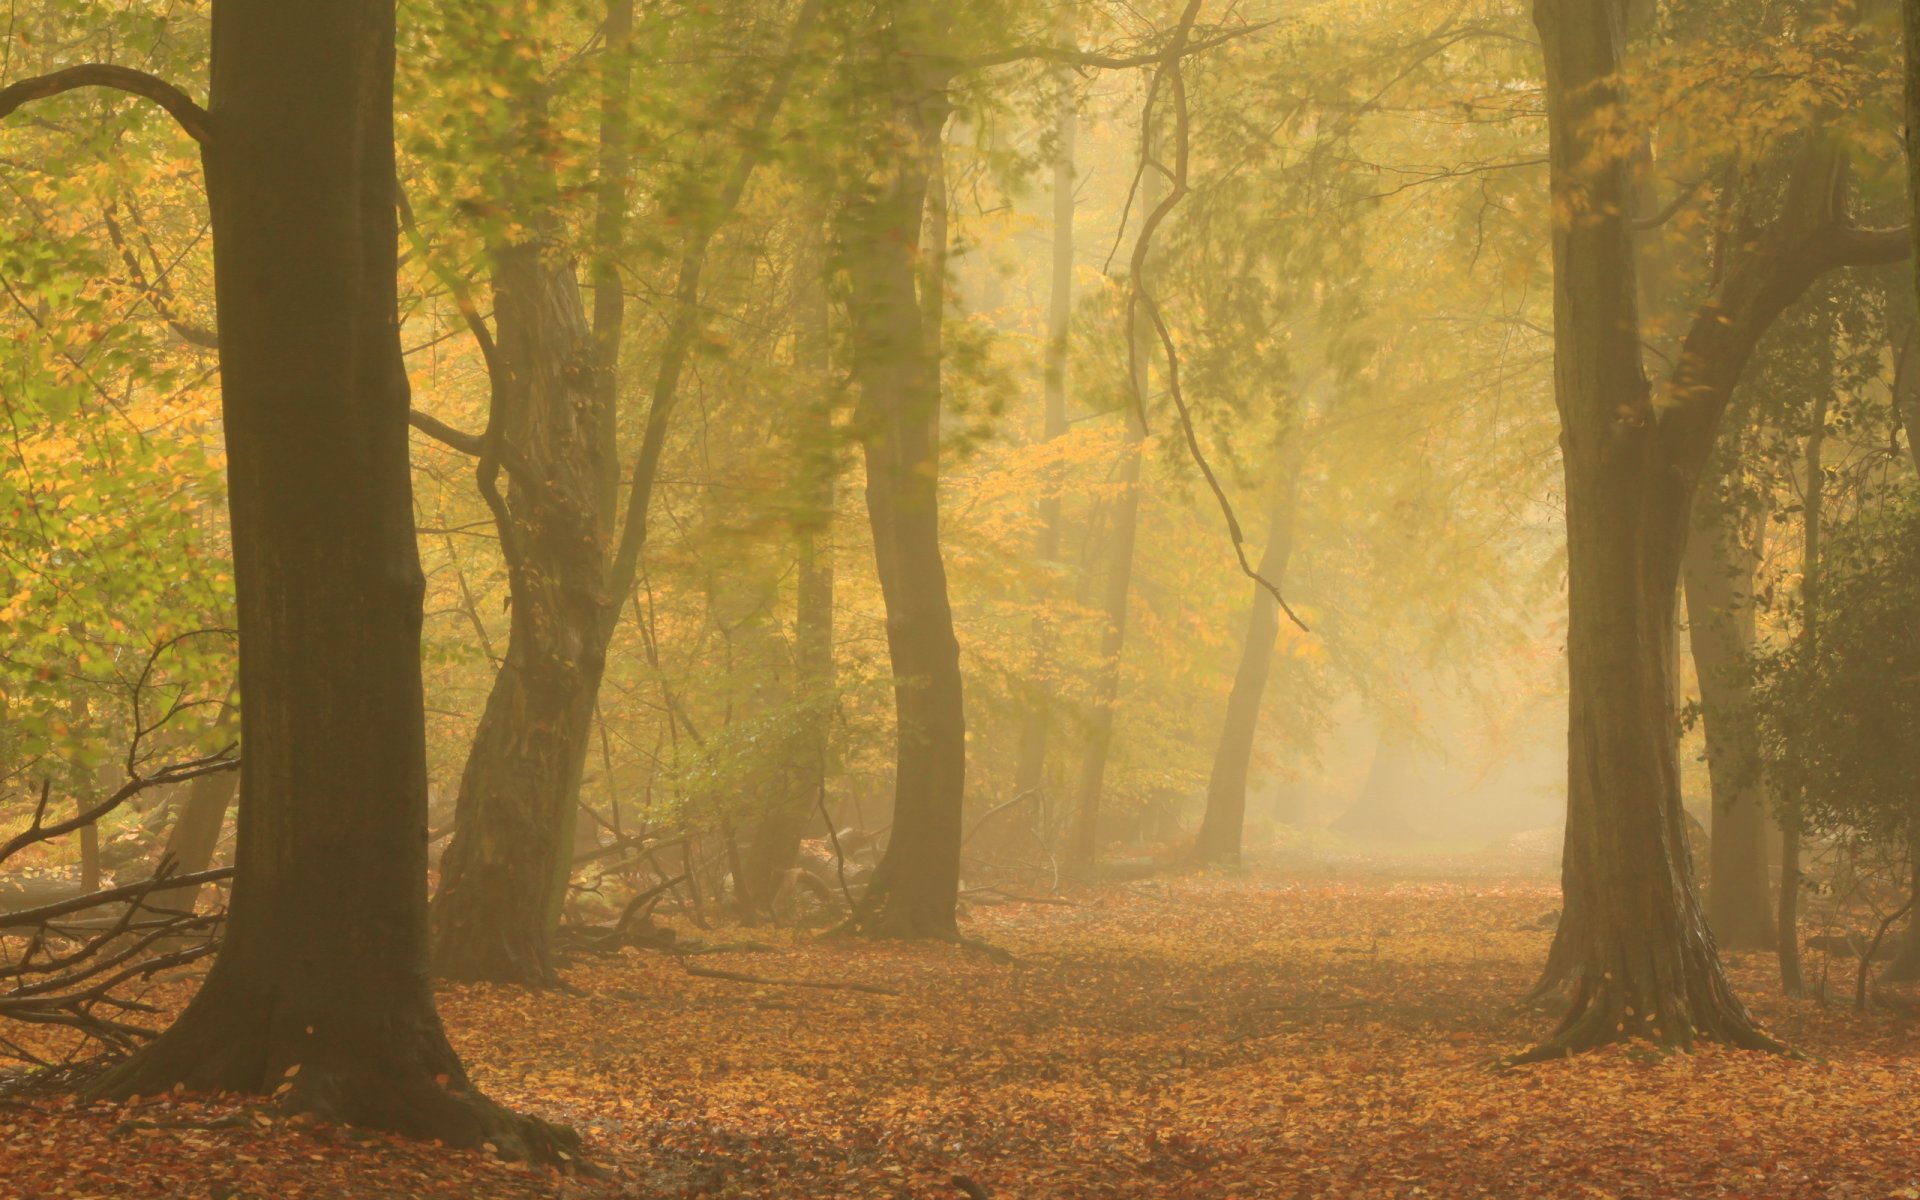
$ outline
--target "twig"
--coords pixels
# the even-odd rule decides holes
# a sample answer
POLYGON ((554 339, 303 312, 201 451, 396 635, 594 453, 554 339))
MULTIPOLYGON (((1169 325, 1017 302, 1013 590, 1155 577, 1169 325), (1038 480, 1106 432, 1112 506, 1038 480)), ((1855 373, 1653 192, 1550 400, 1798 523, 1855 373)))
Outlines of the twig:
POLYGON ((979 818, 963 837, 961 845, 966 845, 972 838, 987 822, 1000 813, 1017 805, 1028 798, 1040 794, 1042 788, 1036 787, 1025 790, 1011 799, 993 807, 979 818))

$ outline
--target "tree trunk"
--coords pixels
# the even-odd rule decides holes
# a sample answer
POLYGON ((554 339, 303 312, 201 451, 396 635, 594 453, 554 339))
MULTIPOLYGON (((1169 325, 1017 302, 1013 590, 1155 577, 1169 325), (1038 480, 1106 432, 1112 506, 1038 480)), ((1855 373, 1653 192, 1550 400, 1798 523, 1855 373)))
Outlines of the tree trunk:
POLYGON ((1892 396, 1896 421, 1904 430, 1908 453, 1916 470, 1920 472, 1920 319, 1915 320, 1899 350, 1892 396))
MULTIPOLYGON (((1073 294, 1075 148, 1077 121, 1070 74, 1060 71, 1054 81, 1059 93, 1056 115, 1056 153, 1053 172, 1053 228, 1047 340, 1043 372, 1044 404, 1042 442, 1052 442, 1068 430, 1067 386, 1073 294)), ((1051 674, 1056 634, 1051 614, 1044 610, 1033 618, 1032 680, 1022 723, 1015 772, 1015 796, 1038 791, 1044 783, 1053 708, 1042 681, 1051 674)), ((1059 560, 1062 531, 1062 504, 1058 492, 1051 491, 1039 501, 1040 528, 1035 549, 1037 563, 1044 569, 1052 569, 1059 560)), ((1039 815, 1043 806, 1034 803, 1028 811, 1039 815)))
POLYGON ((1567 839, 1563 865, 1564 912, 1548 971, 1573 980, 1574 999, 1557 1033, 1515 1061, 1553 1057, 1629 1037, 1687 1046, 1698 1036, 1747 1045, 1768 1044, 1727 984, 1694 887, 1683 822, 1672 720, 1675 599, 1694 476, 1687 469, 1703 422, 1707 446, 1720 412, 1667 427, 1641 368, 1627 155, 1600 146, 1604 116, 1619 103, 1626 12, 1619 0, 1536 0, 1535 17, 1545 53, 1554 211, 1556 398, 1561 418, 1568 534, 1570 715, 1567 839))
POLYGON ((214 7, 211 123, 218 135, 205 153, 212 228, 240 646, 243 770, 232 905, 223 946, 204 986, 170 1029, 89 1089, 97 1096, 162 1093, 180 1084, 199 1091, 281 1092, 283 1107, 468 1147, 490 1142, 508 1155, 552 1149, 552 1131, 493 1106, 474 1091, 438 1020, 427 976, 426 781, 420 659, 423 581, 416 552, 408 448, 408 384, 399 341, 392 105, 395 18, 391 0, 289 6, 267 0, 217 0, 214 7))
POLYGON ((1388 731, 1379 734, 1368 774, 1356 800, 1329 828, 1357 839, 1379 842, 1411 842, 1420 837, 1406 819, 1408 800, 1420 786, 1420 755, 1413 746, 1388 731))
MULTIPOLYGON (((1141 314, 1128 332, 1132 379, 1138 380, 1141 393, 1122 409, 1127 426, 1127 441, 1119 477, 1122 491, 1108 509, 1112 532, 1102 606, 1104 618, 1094 702, 1090 713, 1067 850, 1068 861, 1082 867, 1093 865, 1098 855, 1100 810, 1103 802, 1104 778, 1112 741, 1137 536, 1142 460, 1146 432, 1144 414, 1150 394, 1151 362, 1155 345, 1151 323, 1141 314)), ((1144 135, 1145 161, 1142 165, 1138 202, 1143 221, 1159 207, 1164 180, 1153 158, 1153 138, 1150 130, 1144 135)))
MULTIPOLYGON (((1191 855, 1198 862, 1230 864, 1240 860, 1250 765, 1264 696, 1280 626, 1278 603, 1266 587, 1255 583, 1243 646, 1210 776, 1206 807, 1191 855)), ((1294 545, 1294 524, 1303 458, 1300 434, 1295 429, 1282 449, 1282 477, 1269 521, 1269 538, 1256 570, 1262 578, 1282 588, 1294 545)))
MULTIPOLYGON (((450 977, 542 984, 554 980, 551 944, 571 867, 578 792, 606 653, 645 546, 652 493, 683 369, 700 324, 699 285, 713 235, 738 204, 755 171, 797 67, 799 43, 819 12, 819 0, 807 0, 796 15, 787 55, 775 69, 734 166, 707 206, 684 250, 639 453, 633 465, 617 545, 610 548, 619 493, 614 384, 623 310, 615 251, 626 218, 627 92, 632 11, 629 0, 612 0, 605 29, 615 66, 603 92, 600 207, 596 221, 594 325, 587 327, 573 267, 543 237, 494 251, 498 345, 491 365, 495 390, 479 475, 506 553, 514 599, 514 644, 527 647, 517 666, 512 647, 487 705, 462 784, 462 799, 476 819, 457 818, 470 846, 450 846, 443 863, 442 894, 435 903, 436 967, 450 977), (500 464, 513 479, 504 501, 491 484, 500 464)), ((550 196, 552 183, 538 179, 515 195, 550 196)))
POLYGON ((866 499, 885 611, 896 707, 895 817, 888 846, 854 917, 857 928, 882 936, 955 938, 965 773, 965 719, 959 657, 939 540, 936 433, 942 392, 937 342, 917 287, 941 287, 917 269, 931 174, 940 167, 942 133, 951 110, 945 72, 936 56, 950 19, 939 8, 901 0, 872 32, 876 53, 866 64, 882 102, 874 132, 882 157, 876 179, 857 186, 837 217, 850 288, 848 303, 867 474, 866 499))
POLYGON ((480 472, 508 568, 511 618, 507 650, 474 736, 457 797, 455 832, 441 863, 441 887, 432 907, 434 968, 442 978, 540 984, 557 982, 548 929, 555 863, 572 857, 569 816, 577 800, 605 658, 603 582, 613 514, 600 506, 614 447, 606 444, 592 387, 594 345, 573 266, 543 240, 532 240, 495 250, 493 304, 497 329, 488 438, 497 440, 496 458, 483 453, 480 472), (492 475, 501 456, 513 465, 504 498, 492 475))
MULTIPOLYGON (((1833 385, 1830 361, 1821 373, 1812 418, 1804 443, 1804 482, 1802 578, 1803 623, 1798 635, 1802 653, 1810 659, 1818 653, 1818 596, 1824 500, 1823 450, 1830 389, 1833 385)), ((1798 924, 1798 906, 1802 877, 1799 853, 1801 836, 1801 795, 1794 792, 1782 797, 1781 823, 1783 830, 1781 884, 1778 908, 1778 939, 1779 967, 1783 991, 1790 997, 1802 997, 1806 990, 1801 965, 1798 924)), ((1795 741, 1806 735, 1795 729, 1795 741)))
POLYGON ((1684 1047, 1697 1037, 1774 1048, 1730 992, 1694 887, 1679 796, 1672 681, 1675 606, 1693 491, 1708 462, 1729 397, 1766 330, 1821 275, 1840 266, 1894 262, 1912 250, 1905 231, 1858 230, 1849 220, 1846 150, 1819 125, 1808 130, 1773 222, 1723 244, 1715 291, 1693 315, 1662 404, 1655 405, 1643 372, 1631 237, 1630 164, 1610 139, 1609 123, 1620 109, 1624 11, 1619 0, 1535 0, 1545 54, 1554 208, 1556 398, 1561 417, 1568 520, 1570 728, 1568 827, 1563 866, 1564 912, 1538 992, 1570 980, 1575 1000, 1557 1034, 1521 1058, 1549 1057, 1635 1036, 1684 1047))
POLYGON ((1092 865, 1098 857, 1100 811, 1103 799, 1104 777, 1112 741, 1137 535, 1144 433, 1136 417, 1129 412, 1127 442, 1118 479, 1122 490, 1110 508, 1111 536, 1102 604, 1104 619, 1098 662, 1098 677, 1076 793, 1073 823, 1067 849, 1069 861, 1083 867, 1092 865))
MULTIPOLYGON (((190 874, 208 869, 212 863, 227 813, 239 787, 239 773, 231 770, 204 775, 190 781, 158 861, 171 863, 176 874, 190 874)), ((154 891, 148 902, 152 907, 191 912, 197 904, 200 885, 154 891)), ((229 737, 235 708, 225 704, 215 725, 222 739, 229 737)))
POLYGON ((1745 674, 1745 657, 1753 648, 1755 632, 1754 573, 1760 559, 1764 520, 1744 537, 1736 525, 1737 510, 1713 491, 1704 490, 1694 498, 1683 572, 1691 650, 1699 682, 1711 793, 1711 881, 1708 894, 1708 922, 1721 949, 1764 950, 1776 945, 1767 846, 1768 805, 1745 674))
POLYGON ((756 826, 745 859, 742 892, 751 908, 770 912, 779 874, 795 865, 801 838, 816 823, 826 784, 830 743, 829 733, 834 685, 834 561, 830 532, 836 500, 838 463, 833 418, 829 317, 823 258, 816 253, 798 267, 797 294, 796 366, 808 389, 794 437, 803 509, 796 518, 795 688, 805 714, 787 768, 781 773, 785 792, 756 826))

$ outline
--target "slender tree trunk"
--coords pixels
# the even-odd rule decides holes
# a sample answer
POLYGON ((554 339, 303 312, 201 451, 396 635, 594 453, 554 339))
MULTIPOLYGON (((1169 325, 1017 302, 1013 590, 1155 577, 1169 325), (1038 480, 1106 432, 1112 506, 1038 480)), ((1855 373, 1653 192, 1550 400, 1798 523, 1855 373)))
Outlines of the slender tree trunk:
MULTIPOLYGON (((176 874, 190 874, 208 869, 212 864, 227 812, 239 788, 239 774, 234 770, 200 776, 186 785, 180 806, 158 860, 171 863, 176 874)), ((149 901, 152 907, 182 911, 194 910, 202 886, 198 885, 155 891, 149 901)), ((229 739, 236 711, 230 704, 223 706, 215 727, 222 739, 229 739)))
POLYGON ((866 498, 885 610, 895 693, 896 751, 894 818, 889 844, 854 917, 859 929, 883 936, 955 938, 966 758, 962 678, 939 536, 936 439, 941 393, 937 335, 925 326, 930 309, 918 288, 942 286, 920 270, 919 254, 929 190, 951 106, 939 57, 951 19, 941 8, 911 0, 894 0, 868 31, 875 52, 861 66, 872 75, 878 107, 870 133, 878 159, 875 180, 855 188, 836 218, 851 289, 848 304, 867 473, 866 498))
POLYGON ((1920 472, 1920 317, 1909 328, 1903 345, 1899 349, 1892 397, 1896 421, 1904 431, 1909 456, 1916 470, 1920 472))
POLYGON ((1768 804, 1743 662, 1754 643, 1755 609, 1752 578, 1759 562, 1764 520, 1745 532, 1736 527, 1736 510, 1713 490, 1704 489, 1695 497, 1683 570, 1691 649, 1699 682, 1711 792, 1711 883, 1708 893, 1708 920, 1721 949, 1760 950, 1775 946, 1767 841, 1768 804))
MULTIPOLYGON (((1920 0, 1902 0, 1905 55, 1905 125, 1909 186, 1909 230, 1920 240, 1920 129, 1915 128, 1920 116, 1920 0)), ((1920 471, 1920 319, 1910 332, 1895 384, 1895 402, 1916 469, 1920 471)), ((1916 907, 1898 956, 1882 974, 1888 981, 1920 979, 1920 905, 1916 907)), ((1916 800, 1909 822, 1912 892, 1920 897, 1920 799, 1916 800)), ((1913 257, 1917 288, 1920 292, 1920 252, 1913 257)))
POLYGON ((425 847, 427 790, 420 663, 423 580, 416 552, 408 448, 408 383, 399 340, 392 104, 395 19, 391 0, 289 6, 268 0, 218 0, 213 9, 212 144, 205 153, 212 228, 240 646, 244 769, 232 904, 223 946, 204 986, 170 1029, 91 1088, 92 1095, 160 1094, 180 1084, 199 1091, 280 1092, 282 1106, 465 1146, 490 1142, 508 1154, 551 1149, 551 1131, 499 1109, 477 1095, 443 1033, 429 985, 425 847))
MULTIPOLYGON (((1149 396, 1154 333, 1148 320, 1142 315, 1129 332, 1132 378, 1139 380, 1143 393, 1122 409, 1128 435, 1119 474, 1120 495, 1109 507, 1111 537, 1102 599, 1103 625, 1094 701, 1090 712, 1067 848, 1068 861, 1083 867, 1092 865, 1098 857, 1100 812, 1103 800, 1105 774, 1112 742, 1126 632, 1141 496, 1142 455, 1146 433, 1143 414, 1149 396)), ((1141 214, 1152 214, 1160 203, 1164 180, 1153 158, 1152 134, 1145 135, 1146 161, 1142 166, 1138 203, 1141 214)))
POLYGON ((1378 738, 1368 774, 1355 801, 1330 827, 1335 830, 1360 840, 1411 842, 1418 836, 1407 820, 1406 810, 1409 799, 1418 790, 1420 755, 1412 744, 1383 729, 1378 738))
MULTIPOLYGON (((797 576, 794 643, 795 685, 805 715, 781 778, 784 793, 756 827, 745 857, 743 892, 751 908, 770 912, 779 874, 794 865, 804 831, 816 825, 827 779, 831 709, 834 686, 834 560, 831 536, 838 468, 831 394, 829 320, 822 255, 810 253, 796 272, 796 365, 809 393, 802 401, 794 436, 803 510, 795 517, 797 576)), ((818 237, 818 226, 809 223, 810 236, 818 237)))
MULTIPOLYGON (((1053 80, 1059 92, 1055 129, 1056 149, 1053 173, 1053 227, 1048 326, 1043 375, 1044 396, 1043 443, 1062 437, 1068 429, 1067 385, 1073 293, 1075 151, 1077 116, 1070 75, 1062 70, 1053 80)), ((1016 796, 1038 791, 1043 785, 1053 709, 1042 681, 1052 675, 1056 630, 1051 613, 1044 610, 1033 619, 1032 678, 1021 728, 1014 785, 1016 796)), ((1062 530, 1062 504, 1058 492, 1050 491, 1039 503, 1040 528, 1036 543, 1036 559, 1043 568, 1051 568, 1059 561, 1062 530)), ((1029 811, 1038 815, 1043 807, 1035 803, 1029 811)))
MULTIPOLYGON (((1830 368, 1821 374, 1811 422, 1804 443, 1805 488, 1803 514, 1802 583, 1803 621, 1799 636, 1801 653, 1811 658, 1818 654, 1818 598, 1824 498, 1823 451, 1832 372, 1830 368)), ((1806 990, 1801 965, 1798 924, 1798 904, 1802 878, 1800 856, 1802 796, 1791 792, 1782 798, 1781 822, 1783 830, 1781 884, 1778 909, 1778 940, 1779 966, 1783 991, 1790 997, 1804 996, 1806 990)))
MULTIPOLYGON (((1210 776, 1206 806, 1191 856, 1197 861, 1209 863, 1238 863, 1241 853, 1250 766, 1262 705, 1280 626, 1278 603, 1265 587, 1254 583, 1243 646, 1210 776)), ((1304 456, 1298 429, 1290 434, 1282 451, 1281 480, 1269 521, 1268 540, 1256 571, 1263 578, 1282 588, 1294 545, 1294 524, 1304 456)))
POLYGON ((1095 696, 1089 716, 1087 739, 1081 762, 1071 834, 1067 848, 1069 861, 1084 867, 1097 861, 1105 772, 1112 743, 1137 536, 1144 434, 1136 418, 1128 415, 1128 438, 1117 481, 1122 489, 1110 508, 1111 538, 1102 598, 1103 625, 1095 696))

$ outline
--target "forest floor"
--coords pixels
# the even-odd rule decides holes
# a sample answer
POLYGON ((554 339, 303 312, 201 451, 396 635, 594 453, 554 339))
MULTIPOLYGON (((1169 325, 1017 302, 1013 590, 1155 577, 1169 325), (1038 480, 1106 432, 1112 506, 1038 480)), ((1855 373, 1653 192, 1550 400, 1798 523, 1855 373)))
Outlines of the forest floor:
POLYGON ((1542 868, 1461 858, 1406 864, 1300 863, 1230 875, 1186 875, 1067 893, 1073 905, 1012 903, 970 909, 968 932, 1018 956, 1014 966, 956 947, 825 941, 803 934, 742 931, 777 948, 688 959, 694 965, 774 979, 877 985, 893 995, 690 976, 672 956, 632 951, 571 969, 572 993, 455 986, 442 991, 443 1014, 478 1083, 498 1099, 573 1125, 614 1178, 595 1182, 499 1163, 484 1155, 288 1123, 225 1100, 170 1095, 121 1107, 0 1103, 0 1197, 126 1196, 277 1200, 330 1197, 962 1197, 961 1175, 995 1198, 1570 1196, 1920 1197, 1920 1024, 1891 1015, 1850 1012, 1851 976, 1835 963, 1833 1004, 1780 1001, 1770 955, 1732 958, 1739 988, 1770 1028, 1816 1058, 1807 1062, 1714 1048, 1666 1057, 1633 1048, 1500 1073, 1486 1064, 1548 1029, 1549 1014, 1512 1010, 1546 953, 1557 882, 1542 868))

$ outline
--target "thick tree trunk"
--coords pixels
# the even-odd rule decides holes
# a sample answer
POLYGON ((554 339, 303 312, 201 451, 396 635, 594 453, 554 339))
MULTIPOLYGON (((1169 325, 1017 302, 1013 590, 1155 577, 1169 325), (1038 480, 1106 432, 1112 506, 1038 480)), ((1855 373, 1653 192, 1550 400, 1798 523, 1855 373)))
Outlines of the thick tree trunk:
POLYGON ((93 1095, 159 1094, 181 1084, 200 1091, 281 1092, 283 1106, 468 1147, 490 1142, 509 1155, 551 1148, 551 1133, 478 1097, 443 1033, 427 978, 426 781, 420 659, 422 577, 415 548, 408 454, 408 385, 399 342, 392 110, 394 11, 390 0, 290 6, 266 0, 217 0, 213 11, 212 126, 218 134, 207 154, 240 644, 244 768, 231 910, 222 950, 203 987, 170 1030, 94 1085, 93 1095))
MULTIPOLYGON (((1565 908, 1549 973, 1565 973, 1575 984, 1573 1003, 1555 1036, 1517 1059, 1552 1057, 1633 1036, 1684 1046, 1699 1037, 1750 1045, 1768 1044, 1727 984, 1693 884, 1682 817, 1673 721, 1674 605, 1687 522, 1700 435, 1688 426, 1670 430, 1653 404, 1641 365, 1627 158, 1600 146, 1602 117, 1618 105, 1626 13, 1619 0, 1536 0, 1535 17, 1545 51, 1554 207, 1556 398, 1561 417, 1568 533, 1570 714, 1567 839, 1563 867, 1565 908)), ((1709 446, 1718 409, 1704 422, 1709 446)))
MULTIPOLYGON (((1280 626, 1278 603, 1265 586, 1254 584, 1243 646, 1210 776, 1206 806, 1191 857, 1206 863, 1236 863, 1240 860, 1251 758, 1255 744, 1260 713, 1280 626)), ((1260 577, 1282 588, 1294 545, 1294 523, 1303 457, 1297 430, 1283 447, 1280 488, 1270 516, 1268 541, 1256 570, 1260 577)))
POLYGON ((1759 530, 1745 532, 1735 527, 1736 510, 1713 491, 1703 489, 1695 498, 1683 570, 1691 650, 1699 682, 1711 793, 1711 881, 1708 893, 1708 920, 1721 949, 1770 950, 1775 942, 1767 841, 1768 805, 1743 660, 1753 647, 1755 631, 1754 572, 1760 560, 1759 530))
POLYGON ((1773 1047, 1730 992, 1699 905, 1684 834, 1672 722, 1675 601, 1693 491, 1708 462, 1729 397, 1766 330, 1818 277, 1837 267, 1897 261, 1911 250, 1906 231, 1863 231, 1850 224, 1845 150, 1822 128, 1809 129, 1773 222, 1724 245, 1716 289, 1691 320, 1664 402, 1655 406, 1642 367, 1632 247, 1629 162, 1611 146, 1609 122, 1620 112, 1624 10, 1618 0, 1535 0, 1545 53, 1554 204, 1556 396, 1561 415, 1569 546, 1570 777, 1563 916, 1539 990, 1572 981, 1575 999, 1559 1032, 1523 1058, 1552 1056, 1631 1036, 1686 1046, 1696 1037, 1773 1047))
MULTIPOLYGON (((1042 442, 1050 442, 1066 434, 1068 426, 1067 385, 1073 298, 1075 148, 1078 123, 1070 76, 1062 70, 1054 80, 1059 93, 1055 130, 1057 142, 1053 174, 1053 219, 1048 327, 1043 373, 1044 399, 1042 442)), ((1052 723, 1052 705, 1042 681, 1051 673, 1056 633, 1051 613, 1043 611, 1033 619, 1033 676, 1018 744, 1014 787, 1016 796, 1039 791, 1045 782, 1047 753, 1052 723)), ((1036 561, 1049 570, 1059 561, 1062 530, 1062 504, 1058 492, 1051 492, 1039 502, 1040 527, 1035 546, 1036 561)), ((1043 807, 1035 803, 1028 812, 1038 815, 1043 807)))
POLYGON ((577 800, 605 656, 603 583, 613 514, 601 506, 614 448, 606 443, 592 387, 594 344, 572 265, 540 240, 495 251, 493 300, 497 330, 489 437, 513 468, 504 498, 491 475, 497 460, 482 453, 481 486, 493 509, 509 576, 511 621, 507 651, 475 734, 459 788, 454 836, 441 862, 441 887, 433 905, 433 955, 435 971, 445 978, 539 984, 556 982, 549 932, 555 863, 571 860, 568 819, 577 800))
POLYGON ((837 219, 851 289, 848 304, 867 473, 866 498, 885 610, 896 707, 896 758, 894 818, 889 844, 855 916, 855 925, 869 934, 906 937, 955 938, 966 758, 962 676, 939 540, 936 434, 942 393, 937 345, 918 286, 941 287, 942 280, 924 278, 917 262, 930 181, 941 160, 941 141, 949 113, 948 78, 935 55, 950 19, 934 7, 900 0, 871 32, 877 53, 867 64, 881 102, 874 135, 881 144, 877 178, 848 199, 837 219))
MULTIPOLYGON (((1907 116, 1905 127, 1909 188, 1909 212, 1915 217, 1909 224, 1910 234, 1920 240, 1920 0, 1902 0, 1905 52, 1905 108, 1907 116)), ((1912 257, 1917 286, 1920 286, 1920 252, 1912 257)), ((1914 448, 1915 455, 1920 456, 1920 448, 1914 448)))

